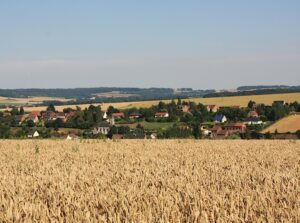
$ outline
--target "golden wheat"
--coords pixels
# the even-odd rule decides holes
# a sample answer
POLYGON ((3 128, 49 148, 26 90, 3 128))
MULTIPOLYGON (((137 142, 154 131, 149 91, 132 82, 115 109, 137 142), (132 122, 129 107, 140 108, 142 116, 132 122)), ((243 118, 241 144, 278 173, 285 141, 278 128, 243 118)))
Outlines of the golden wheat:
POLYGON ((49 140, 29 141, 0 141, 0 222, 160 222, 300 222, 300 142, 294 141, 198 141, 194 140, 132 141, 101 141, 91 140, 71 141, 49 140))

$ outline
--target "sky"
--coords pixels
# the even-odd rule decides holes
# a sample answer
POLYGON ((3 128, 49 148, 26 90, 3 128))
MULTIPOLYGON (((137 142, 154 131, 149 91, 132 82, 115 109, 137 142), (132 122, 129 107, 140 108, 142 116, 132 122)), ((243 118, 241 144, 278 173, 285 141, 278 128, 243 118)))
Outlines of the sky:
POLYGON ((231 89, 242 85, 275 84, 300 85, 300 0, 214 0, 210 1, 198 0, 121 0, 0 0, 0 88, 62 88, 110 86, 119 87, 190 87, 196 89, 231 89))

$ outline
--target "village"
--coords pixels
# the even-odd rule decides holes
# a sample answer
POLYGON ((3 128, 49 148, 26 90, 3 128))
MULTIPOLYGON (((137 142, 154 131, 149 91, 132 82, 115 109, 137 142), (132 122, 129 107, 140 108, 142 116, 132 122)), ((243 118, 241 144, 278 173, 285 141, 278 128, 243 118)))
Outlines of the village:
MULTIPOLYGON (((284 101, 274 101, 270 107, 263 104, 257 104, 253 101, 249 101, 248 106, 245 108, 239 106, 221 107, 217 105, 206 105, 185 101, 178 99, 177 101, 173 100, 169 103, 160 102, 155 106, 148 108, 133 108, 120 110, 110 106, 106 111, 102 111, 100 106, 95 106, 91 105, 83 110, 79 107, 76 109, 66 108, 62 111, 57 111, 53 105, 49 105, 45 111, 37 111, 25 112, 23 107, 15 108, 0 113, 1 129, 0 134, 2 138, 57 138, 74 139, 85 138, 130 139, 149 139, 194 138, 198 139, 202 138, 207 139, 260 139, 265 138, 269 139, 278 137, 277 134, 266 133, 262 134, 262 130, 277 120, 286 116, 293 112, 299 112, 300 107, 297 101, 289 104, 284 101)), ((285 137, 292 139, 299 137, 295 134, 290 134, 286 133, 285 137)))

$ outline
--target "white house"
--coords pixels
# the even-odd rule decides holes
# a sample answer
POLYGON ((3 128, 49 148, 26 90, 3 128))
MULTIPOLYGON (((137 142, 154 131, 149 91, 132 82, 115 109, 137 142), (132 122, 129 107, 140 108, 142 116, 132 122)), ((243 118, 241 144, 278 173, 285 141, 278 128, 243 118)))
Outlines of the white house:
POLYGON ((64 138, 67 140, 79 139, 78 138, 78 136, 74 134, 69 134, 64 138))
POLYGON ((32 138, 39 137, 39 135, 38 131, 30 131, 27 136, 29 137, 27 138, 32 138))
POLYGON ((150 139, 157 139, 157 134, 156 133, 152 133, 150 136, 150 139))
POLYGON ((211 131, 205 127, 203 126, 202 125, 200 129, 202 133, 204 136, 207 136, 212 134, 212 131, 211 131))
POLYGON ((107 113, 106 111, 103 115, 103 119, 107 119, 108 117, 107 113))
POLYGON ((94 127, 93 132, 93 134, 101 134, 99 133, 106 135, 109 133, 111 127, 110 123, 106 122, 102 122, 98 124, 94 127))
POLYGON ((248 125, 259 125, 263 124, 263 121, 261 120, 257 117, 248 117, 250 118, 246 118, 244 121, 245 124, 248 125))
POLYGON ((155 118, 168 118, 169 117, 169 113, 167 112, 156 112, 155 114, 155 118))

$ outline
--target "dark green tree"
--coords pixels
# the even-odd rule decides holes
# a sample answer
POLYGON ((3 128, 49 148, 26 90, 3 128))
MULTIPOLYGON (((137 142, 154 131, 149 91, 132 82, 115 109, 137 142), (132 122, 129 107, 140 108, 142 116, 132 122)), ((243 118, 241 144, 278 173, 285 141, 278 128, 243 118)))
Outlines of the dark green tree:
POLYGON ((272 136, 270 132, 266 132, 268 133, 265 133, 265 138, 268 139, 272 139, 272 136))
POLYGON ((300 140, 300 130, 298 130, 297 129, 296 134, 300 140))
POLYGON ((195 123, 192 127, 193 127, 193 134, 196 140, 197 139, 201 139, 202 137, 202 132, 200 130, 199 125, 195 123))
POLYGON ((253 109, 256 103, 255 101, 250 100, 248 103, 248 107, 249 109, 253 109))
POLYGON ((10 129, 10 127, 6 125, 0 124, 0 138, 9 138, 11 134, 10 129))
POLYGON ((26 122, 26 126, 29 127, 34 127, 35 125, 35 124, 33 120, 29 120, 26 122))
POLYGON ((13 116, 19 115, 19 111, 18 108, 12 108, 11 113, 12 117, 13 116))
POLYGON ((20 115, 24 115, 25 113, 24 109, 21 105, 19 113, 20 115))
POLYGON ((46 110, 49 112, 55 112, 56 110, 54 105, 53 104, 49 104, 49 105, 46 110))

